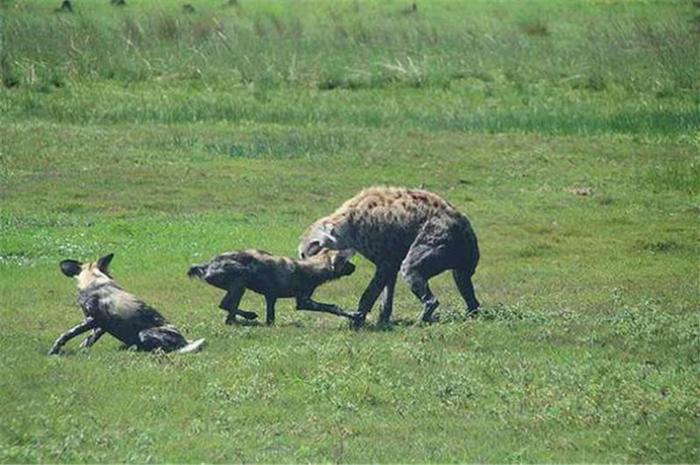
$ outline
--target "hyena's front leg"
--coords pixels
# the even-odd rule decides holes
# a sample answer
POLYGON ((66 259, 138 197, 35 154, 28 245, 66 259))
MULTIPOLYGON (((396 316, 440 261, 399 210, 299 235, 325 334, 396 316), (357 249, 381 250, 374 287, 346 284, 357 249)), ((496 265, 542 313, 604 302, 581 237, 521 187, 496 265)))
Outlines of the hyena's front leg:
POLYGON ((84 322, 74 327, 60 336, 54 343, 52 347, 48 353, 50 355, 54 355, 59 353, 61 347, 71 339, 87 331, 96 327, 96 321, 92 318, 87 318, 84 322))
POLYGON ((81 343, 80 348, 88 348, 95 344, 103 335, 104 335, 105 331, 102 327, 98 327, 93 329, 90 335, 81 343))
POLYGON ((257 318, 257 313, 245 311, 238 308, 242 297, 245 291, 245 286, 241 283, 237 283, 229 288, 227 293, 222 300, 219 305, 220 308, 228 312, 225 322, 227 324, 234 324, 236 321, 236 315, 239 315, 248 320, 252 320, 257 318))
POLYGON ((396 271, 392 268, 385 266, 377 266, 373 277, 360 299, 357 313, 354 318, 354 324, 357 328, 363 325, 367 315, 385 287, 390 280, 393 274, 395 275, 396 271))
POLYGON ((388 279, 381 298, 379 320, 380 324, 389 324, 393 310, 393 303, 395 287, 398 273, 398 266, 394 272, 388 275, 388 279))

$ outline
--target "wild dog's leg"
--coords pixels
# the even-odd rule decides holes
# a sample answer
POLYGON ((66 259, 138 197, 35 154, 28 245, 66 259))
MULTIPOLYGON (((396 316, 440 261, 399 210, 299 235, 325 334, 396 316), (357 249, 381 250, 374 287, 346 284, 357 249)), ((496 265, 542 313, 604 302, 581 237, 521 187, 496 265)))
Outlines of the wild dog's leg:
POLYGON ((225 322, 227 324, 234 324, 236 321, 236 315, 240 315, 246 319, 251 320, 257 318, 257 314, 238 309, 238 306, 245 291, 245 286, 237 282, 234 286, 230 287, 227 293, 222 300, 219 305, 220 308, 228 312, 225 322))
POLYGON ((379 322, 383 324, 389 324, 393 308, 393 300, 398 271, 397 268, 393 273, 389 275, 386 286, 382 294, 382 299, 380 303, 380 309, 379 322))
POLYGON ((339 307, 335 305, 322 303, 312 300, 310 296, 298 296, 296 300, 296 306, 297 310, 302 310, 323 312, 345 317, 349 319, 354 319, 355 315, 345 312, 339 307))
POLYGON ((102 336, 106 331, 102 328, 98 327, 93 329, 91 334, 81 343, 80 348, 88 348, 95 344, 102 336))
POLYGON ((165 326, 155 327, 142 330, 138 333, 140 343, 138 347, 140 350, 151 351, 158 349, 168 352, 178 349, 185 346, 188 342, 175 326, 167 325, 165 326))
POLYGON ((274 324, 275 318, 275 309, 276 297, 272 296, 265 295, 266 303, 266 325, 270 325, 274 324))
POLYGON ((61 347, 71 339, 87 331, 96 327, 96 321, 92 318, 87 318, 86 320, 71 329, 60 336, 54 343, 52 347, 48 353, 50 355, 54 355, 59 353, 61 347))
POLYGON ((367 315, 383 290, 391 278, 391 274, 396 274, 394 269, 384 266, 377 266, 375 273, 372 279, 360 299, 357 313, 354 318, 354 324, 358 327, 363 325, 367 315))
POLYGON ((475 295, 473 284, 471 278, 472 274, 469 270, 461 269, 454 269, 452 272, 454 280, 461 295, 465 301, 470 315, 475 315, 480 304, 475 295))

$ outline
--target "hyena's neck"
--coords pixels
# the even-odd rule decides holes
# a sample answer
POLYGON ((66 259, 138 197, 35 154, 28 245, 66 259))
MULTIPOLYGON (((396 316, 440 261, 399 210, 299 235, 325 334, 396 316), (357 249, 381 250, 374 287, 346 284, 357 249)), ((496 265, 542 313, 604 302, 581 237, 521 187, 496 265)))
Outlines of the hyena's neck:
POLYGON ((325 218, 324 222, 332 224, 335 233, 335 237, 338 242, 340 247, 335 249, 338 250, 353 248, 354 233, 353 235, 354 227, 354 219, 351 211, 345 210, 343 211, 334 213, 325 218))

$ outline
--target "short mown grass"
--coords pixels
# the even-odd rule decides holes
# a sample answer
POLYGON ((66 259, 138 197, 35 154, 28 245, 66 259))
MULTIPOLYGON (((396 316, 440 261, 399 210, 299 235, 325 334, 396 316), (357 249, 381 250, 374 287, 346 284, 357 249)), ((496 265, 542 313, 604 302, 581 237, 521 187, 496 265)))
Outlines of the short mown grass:
MULTIPOLYGON (((699 462, 698 377, 700 358, 698 221, 700 184, 700 39, 693 20, 700 13, 691 2, 415 2, 303 2, 191 1, 192 12, 176 2, 132 0, 119 9, 106 2, 74 2, 75 13, 54 13, 59 1, 9 1, 1 2, 0 183, 0 462, 699 462), (440 324, 414 326, 420 305, 403 283, 398 283, 393 326, 377 327, 373 311, 366 328, 357 332, 335 317, 294 311, 293 302, 280 301, 277 326, 224 326, 217 290, 186 278, 186 267, 222 251, 252 247, 293 256, 303 228, 363 188, 375 184, 418 186, 437 192, 470 216, 479 237, 483 257, 474 280, 483 307, 478 318, 469 318, 449 275, 436 277, 430 285, 440 299, 440 324), (190 337, 206 337, 210 346, 195 356, 154 355, 123 350, 109 336, 87 352, 71 341, 60 358, 44 355, 57 336, 80 320, 74 283, 62 276, 57 263, 66 258, 86 260, 113 251, 116 281, 158 308, 190 337)), ((372 273, 372 266, 359 256, 357 274, 318 289, 318 299, 353 310, 372 273)), ((241 307, 263 314, 264 298, 249 293, 241 307)))

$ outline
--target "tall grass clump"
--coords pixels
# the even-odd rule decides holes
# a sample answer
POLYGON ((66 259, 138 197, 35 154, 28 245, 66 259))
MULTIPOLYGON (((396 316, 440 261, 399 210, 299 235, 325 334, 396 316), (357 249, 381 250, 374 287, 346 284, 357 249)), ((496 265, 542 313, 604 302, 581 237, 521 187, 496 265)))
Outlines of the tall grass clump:
POLYGON ((34 67, 62 68, 70 80, 98 79, 109 75, 126 82, 136 79, 192 79, 192 69, 200 69, 208 79, 241 82, 271 78, 275 85, 300 85, 327 89, 360 87, 396 83, 409 86, 442 85, 456 75, 477 71, 504 76, 512 84, 545 81, 552 85, 582 83, 595 91, 614 84, 642 92, 661 85, 679 91, 697 89, 700 71, 697 33, 693 33, 690 8, 666 6, 664 14, 652 21, 643 5, 616 6, 615 14, 601 6, 581 2, 579 17, 556 16, 558 8, 548 3, 519 8, 527 13, 516 14, 505 4, 492 6, 446 3, 429 4, 411 14, 381 3, 306 3, 298 5, 259 2, 228 8, 206 2, 188 15, 169 1, 117 8, 95 3, 78 4, 73 15, 56 15, 45 1, 12 2, 4 8, 5 56, 26 84, 34 67), (641 78, 651 71, 656 75, 653 82, 641 78), (543 12, 536 16, 529 12, 537 7, 543 12), (458 5, 470 14, 457 14, 458 5), (288 79, 292 69, 295 79, 288 79))

